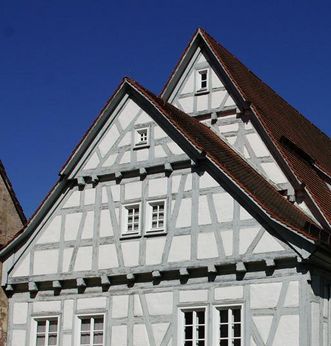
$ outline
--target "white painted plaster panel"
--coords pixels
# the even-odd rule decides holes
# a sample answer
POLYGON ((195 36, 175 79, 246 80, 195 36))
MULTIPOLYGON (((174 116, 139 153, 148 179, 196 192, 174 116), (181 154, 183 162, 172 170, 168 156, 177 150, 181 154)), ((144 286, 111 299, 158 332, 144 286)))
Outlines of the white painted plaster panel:
POLYGON ((84 204, 87 205, 95 204, 95 194, 96 190, 92 188, 93 189, 85 189, 84 194, 84 204))
POLYGON ((149 158, 149 150, 151 149, 140 149, 136 151, 137 159, 137 161, 147 161, 149 158))
POLYGON ((152 328, 154 336, 155 341, 155 345, 157 346, 161 345, 161 343, 165 335, 165 334, 169 327, 169 323, 158 323, 156 324, 152 324, 152 328))
POLYGON ((128 242, 123 242, 122 245, 122 250, 124 262, 124 265, 128 267, 133 266, 137 266, 139 263, 139 241, 130 241, 128 242))
POLYGON ((250 287, 250 292, 251 296, 250 305, 252 309, 259 308, 274 308, 277 304, 282 284, 278 282, 276 283, 270 283, 252 284, 250 287))
POLYGON ((100 237, 112 236, 113 234, 113 230, 110 216, 110 212, 109 209, 102 209, 100 213, 100 237))
POLYGON ((245 208, 241 207, 240 208, 240 220, 245 220, 252 219, 252 216, 247 212, 245 208))
POLYGON ((299 346, 299 315, 285 315, 280 317, 273 344, 273 346, 299 346))
POLYGON ((100 309, 106 308, 107 302, 107 298, 105 297, 88 297, 90 298, 85 298, 77 299, 77 309, 80 310, 100 309))
POLYGON ((288 287, 284 303, 285 308, 286 307, 294 307, 299 306, 299 282, 297 281, 292 281, 289 283, 289 287, 288 287))
POLYGON ((197 254, 197 258, 200 259, 211 258, 218 257, 218 252, 217 245, 215 237, 214 232, 210 232, 206 233, 199 233, 198 236, 197 254))
POLYGON ((239 254, 243 254, 246 253, 247 250, 250 245, 257 235, 261 227, 258 225, 256 226, 245 228, 241 228, 239 234, 239 254))
POLYGON ((122 346, 127 346, 127 326, 114 326, 112 327, 111 340, 111 345, 122 346))
POLYGON ((12 321, 13 319, 13 324, 25 324, 27 321, 28 307, 28 303, 23 302, 21 303, 14 303, 13 306, 13 314, 12 321))
POLYGON ((141 199, 142 191, 142 184, 140 180, 139 182, 135 182, 127 183, 125 186, 125 198, 126 200, 131 199, 141 199))
POLYGON ((280 183, 284 183, 289 181, 287 179, 277 164, 273 162, 268 162, 266 163, 261 163, 262 168, 265 172, 268 178, 277 184, 280 183))
POLYGON ((194 72, 191 70, 182 88, 181 95, 189 93, 193 93, 195 88, 194 83, 194 72))
POLYGON ((227 93, 225 90, 221 90, 219 91, 213 91, 211 94, 211 106, 212 108, 216 108, 220 107, 222 102, 224 98, 227 93))
POLYGON ((118 147, 126 146, 127 145, 131 145, 132 141, 132 134, 130 131, 128 132, 123 136, 118 145, 118 147))
POLYGON ((198 112, 203 111, 208 109, 208 94, 204 94, 206 95, 200 95, 196 96, 197 106, 197 110, 198 112))
POLYGON ((182 235, 180 236, 174 236, 171 245, 169 253, 168 261, 171 262, 176 262, 189 260, 191 255, 191 236, 189 235, 182 235))
POLYGON ((105 186, 103 188, 102 186, 102 191, 101 195, 102 194, 101 198, 102 204, 108 203, 108 199, 107 190, 105 186))
POLYGON ((150 238, 146 239, 146 265, 152 265, 161 263, 166 238, 164 237, 160 237, 156 238, 150 238))
POLYGON ((72 343, 72 337, 74 337, 70 334, 64 334, 62 335, 63 341, 63 346, 70 346, 74 345, 72 343))
POLYGON ((192 174, 190 173, 188 174, 187 175, 185 183, 184 190, 185 191, 191 191, 192 189, 192 174))
POLYGON ((179 294, 179 300, 181 303, 186 302, 195 302, 200 301, 198 302, 203 302, 208 300, 208 291, 206 290, 181 290, 179 294))
POLYGON ((197 59, 196 64, 204 63, 208 62, 207 61, 204 55, 200 52, 197 59))
POLYGON ((190 97, 188 97, 177 99, 177 103, 178 102, 185 113, 192 113, 193 111, 193 105, 194 99, 191 95, 190 97))
POLYGON ((107 244, 103 245, 99 245, 99 251, 98 268, 101 269, 106 269, 111 268, 118 267, 118 262, 115 244, 107 244))
POLYGON ((61 222, 62 217, 59 215, 53 218, 49 225, 45 229, 40 232, 42 232, 40 237, 37 242, 37 244, 40 244, 57 242, 60 240, 61 222))
POLYGON ((218 194, 213 194, 213 198, 217 215, 217 216, 219 222, 223 222, 232 221, 233 217, 234 200, 233 199, 228 193, 216 193, 218 194))
POLYGON ((98 147, 103 158, 105 156, 107 152, 111 149, 114 144, 119 137, 119 133, 117 127, 113 124, 105 135, 100 142, 98 147))
POLYGON ((92 169, 96 168, 98 165, 100 161, 96 152, 94 152, 88 160, 85 165, 83 169, 85 170, 92 169))
POLYGON ((154 128, 154 138, 155 140, 165 138, 169 137, 168 136, 164 130, 163 132, 163 130, 160 126, 156 125, 154 128))
POLYGON ((167 144, 167 145, 170 151, 175 155, 179 155, 184 153, 180 147, 174 142, 170 142, 168 143, 167 144))
POLYGON ((113 154, 109 155, 107 159, 106 159, 102 165, 102 167, 110 167, 114 164, 117 157, 117 154, 113 154))
POLYGON ((191 215, 192 209, 191 202, 191 198, 183 198, 181 201, 177 218, 176 222, 176 226, 177 228, 182 227, 189 227, 191 224, 191 215))
POLYGON ((17 265, 12 274, 13 277, 22 276, 27 276, 29 275, 30 257, 30 253, 28 253, 18 265, 17 265))
POLYGON ((263 253, 267 252, 284 251, 284 248, 280 245, 278 241, 266 231, 264 231, 264 233, 256 246, 253 251, 253 253, 263 253))
POLYGON ((136 346, 149 346, 150 344, 148 340, 148 337, 146 327, 144 324, 135 324, 133 328, 133 345, 136 346))
POLYGON ((82 232, 82 239, 89 239, 93 238, 94 224, 94 211, 88 211, 86 216, 82 232))
POLYGON ((69 271, 69 267, 72 256, 73 250, 73 248, 65 248, 63 252, 63 272, 67 272, 69 271))
POLYGON ((225 255, 226 256, 231 256, 233 252, 233 231, 231 230, 221 231, 220 234, 222 239, 225 255))
POLYGON ((211 77, 212 87, 214 88, 223 87, 223 85, 221 81, 218 77, 214 71, 214 70, 211 69, 211 77))
POLYGON ((258 134, 256 133, 246 134, 246 139, 247 139, 252 149, 257 157, 271 156, 269 151, 258 134))
POLYGON ((214 292, 215 300, 232 299, 242 299, 243 297, 243 286, 232 286, 230 287, 219 287, 215 288, 214 292))
POLYGON ((74 270, 76 271, 80 271, 91 270, 92 268, 92 246, 88 246, 84 247, 80 247, 77 252, 77 255, 76 260, 74 266, 74 270))
POLYGON ((219 186, 218 182, 207 173, 205 172, 201 177, 200 175, 199 184, 200 189, 206 188, 217 187, 219 186))
POLYGON ((231 137, 226 137, 226 139, 231 146, 234 146, 236 142, 237 138, 237 136, 229 136, 231 137))
POLYGON ((134 297, 134 316, 142 316, 143 314, 142 308, 139 295, 137 294, 135 294, 134 297))
POLYGON ((253 125, 252 125, 251 121, 248 120, 248 122, 244 124, 244 126, 245 130, 252 129, 253 129, 253 125))
POLYGON ((261 316, 253 316, 253 320, 261 337, 265 344, 266 343, 268 338, 272 322, 273 318, 273 316, 270 316, 265 315, 261 316))
POLYGON ((131 153, 130 151, 126 151, 126 153, 125 151, 120 161, 121 164, 123 164, 131 162, 131 153))
POLYGON ((72 191, 71 194, 63 206, 63 208, 78 207, 80 204, 80 196, 81 192, 79 191, 72 191))
POLYGON ((136 121, 135 124, 137 125, 149 123, 153 121, 153 120, 147 113, 143 111, 136 121))
POLYGON ((112 318, 122 318, 128 316, 128 295, 114 295, 112 298, 112 318))
POLYGON ((18 346, 25 345, 26 339, 26 331, 22 330, 12 330, 12 338, 11 345, 14 346, 18 346))
POLYGON ((222 125, 218 128, 220 128, 220 132, 222 133, 238 131, 239 126, 238 123, 234 123, 232 124, 222 125))
POLYGON ((226 101, 224 105, 226 107, 232 107, 236 106, 235 102, 234 101, 230 95, 229 96, 226 101))
POLYGON ((64 240, 67 241, 72 240, 76 240, 79 226, 81 221, 82 215, 82 214, 80 211, 79 213, 67 214, 65 217, 65 229, 64 240))
POLYGON ((137 115, 140 110, 140 107, 131 99, 129 99, 126 103, 123 108, 120 112, 118 116, 118 120, 123 130, 124 128, 124 131, 127 127, 137 115))
POLYGON ((157 196, 166 195, 167 193, 167 182, 168 178, 160 178, 156 179, 150 179, 148 183, 149 184, 148 195, 149 197, 153 197, 157 196))
POLYGON ((112 196, 113 201, 116 202, 120 201, 120 185, 115 184, 117 185, 112 185, 110 188, 112 196))
POLYGON ((159 145, 155 146, 154 150, 154 154, 155 158, 158 158, 167 157, 167 154, 163 148, 162 145, 159 145))
POLYGON ((64 299, 63 318, 63 328, 64 330, 68 330, 72 329, 73 323, 74 302, 74 300, 70 299, 66 299, 65 301, 64 299))
POLYGON ((34 301, 33 304, 32 309, 34 313, 50 313, 48 312, 56 313, 61 311, 61 301, 34 301))
POLYGON ((198 224, 200 225, 211 224, 211 218, 208 203, 207 196, 203 195, 204 196, 199 196, 199 203, 198 220, 198 224))
POLYGON ((171 292, 164 292, 160 293, 149 293, 145 295, 149 313, 152 315, 165 315, 172 314, 173 304, 173 293, 171 292))
POLYGON ((33 274, 35 275, 48 274, 55 273, 57 272, 59 251, 58 249, 54 249, 50 250, 34 251, 34 257, 33 274))

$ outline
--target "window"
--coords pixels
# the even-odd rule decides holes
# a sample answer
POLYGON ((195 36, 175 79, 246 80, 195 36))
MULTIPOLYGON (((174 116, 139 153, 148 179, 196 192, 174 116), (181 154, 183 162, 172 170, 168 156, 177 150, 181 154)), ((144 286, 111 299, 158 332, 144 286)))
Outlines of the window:
POLYGON ((166 212, 166 204, 164 200, 160 200, 162 201, 154 201, 148 202, 148 214, 149 212, 148 219, 149 225, 146 231, 148 233, 150 233, 165 232, 166 212))
POLYGON ((150 128, 147 127, 143 128, 135 129, 135 135, 134 142, 135 140, 134 148, 142 148, 148 146, 149 146, 149 129, 150 128))
POLYGON ((185 309, 181 310, 181 318, 182 320, 180 334, 181 332, 180 340, 182 340, 181 345, 186 346, 207 346, 206 339, 206 331, 207 333, 206 324, 206 312, 205 308, 197 308, 195 309, 185 309))
POLYGON ((201 92, 209 90, 208 89, 208 70, 206 69, 202 69, 204 70, 198 70, 197 77, 197 92, 201 92))
POLYGON ((81 346, 104 346, 104 315, 98 315, 96 316, 79 316, 80 323, 80 327, 79 344, 81 346))
POLYGON ((240 306, 232 306, 228 307, 216 307, 216 319, 217 345, 224 346, 242 346, 242 310, 240 306))
POLYGON ((41 318, 35 319, 36 325, 36 346, 43 346, 58 345, 58 319, 57 317, 51 318, 41 318))
POLYGON ((123 206, 122 215, 122 235, 124 236, 128 236, 139 235, 140 233, 140 204, 131 204, 123 206))

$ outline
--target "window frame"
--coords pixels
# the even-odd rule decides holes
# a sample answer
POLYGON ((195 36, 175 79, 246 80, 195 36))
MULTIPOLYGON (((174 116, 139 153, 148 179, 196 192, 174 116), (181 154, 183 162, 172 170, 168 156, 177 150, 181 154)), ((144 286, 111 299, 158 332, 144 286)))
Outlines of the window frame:
POLYGON ((197 77, 196 84, 196 93, 204 93, 209 92, 209 82, 210 76, 209 68, 202 68, 197 70, 196 71, 196 79, 197 77), (206 78, 205 83, 206 81, 206 86, 204 87, 202 87, 203 80, 202 77, 203 73, 206 73, 206 78))
MULTIPOLYGON (((189 312, 204 311, 204 321, 205 321, 204 325, 205 329, 204 338, 204 346, 208 346, 208 327, 209 329, 208 322, 208 306, 206 305, 198 305, 194 306, 190 305, 191 306, 182 306, 178 308, 178 327, 177 334, 178 342, 178 346, 182 346, 185 345, 185 312, 189 312)), ((194 343, 195 339, 193 335, 192 336, 192 341, 193 345, 195 345, 194 343)), ((194 322, 192 325, 195 326, 194 322)), ((194 331, 194 326, 193 329, 194 331)))
POLYGON ((121 237, 126 238, 141 236, 142 214, 142 203, 140 202, 130 202, 132 203, 128 203, 122 204, 121 209, 121 237), (129 232, 128 229, 128 210, 132 208, 138 206, 139 210, 138 227, 138 231, 136 232, 129 232))
POLYGON ((140 127, 134 128, 134 134, 133 138, 134 142, 133 145, 133 149, 137 149, 148 148, 150 145, 150 134, 151 136, 150 126, 142 126, 144 127, 140 127), (146 137, 147 137, 145 142, 142 142, 140 141, 141 131, 146 131, 146 137))
POLYGON ((60 316, 58 315, 48 315, 44 316, 42 315, 40 316, 34 316, 32 317, 33 331, 33 345, 37 346, 38 328, 38 322, 41 321, 46 321, 45 334, 45 339, 44 346, 56 346, 60 345, 59 339, 60 337, 60 316), (57 321, 56 340, 56 344, 54 345, 49 345, 48 341, 49 331, 49 321, 51 320, 55 320, 57 321))
POLYGON ((145 221, 146 219, 145 235, 162 234, 168 233, 167 232, 167 201, 165 197, 164 199, 148 200, 146 202, 146 216, 145 221), (153 206, 156 205, 161 204, 162 202, 164 207, 163 214, 164 214, 163 219, 163 227, 161 228, 153 228, 152 225, 153 219, 152 221, 153 211, 153 206))
MULTIPOLYGON (((240 309, 240 346, 244 346, 244 309, 243 304, 239 303, 235 303, 231 304, 218 304, 213 306, 213 340, 215 344, 219 345, 220 343, 220 310, 227 310, 228 312, 228 317, 229 315, 229 311, 236 308, 240 309)), ((233 338, 234 338, 231 327, 233 323, 229 323, 229 318, 228 321, 228 335, 229 337, 228 342, 230 342, 228 346, 233 344, 233 338)))
MULTIPOLYGON (((89 313, 77 314, 76 317, 77 326, 76 329, 76 341, 75 345, 80 346, 81 346, 81 331, 82 331, 81 327, 82 323, 81 324, 82 319, 87 318, 95 318, 102 317, 103 319, 103 331, 102 329, 103 335, 103 341, 102 346, 106 345, 105 341, 106 339, 106 331, 105 327, 106 321, 106 315, 105 313, 101 313, 95 312, 97 313, 89 313)), ((91 344, 91 327, 90 329, 90 346, 91 344)), ((94 333, 94 329, 93 328, 92 333, 93 334, 94 333)), ((93 346, 93 337, 92 339, 92 346, 93 346)))

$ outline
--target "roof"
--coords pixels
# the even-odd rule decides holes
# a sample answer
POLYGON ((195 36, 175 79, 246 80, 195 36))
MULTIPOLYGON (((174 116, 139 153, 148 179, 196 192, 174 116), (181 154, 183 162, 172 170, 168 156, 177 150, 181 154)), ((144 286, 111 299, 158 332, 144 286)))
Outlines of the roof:
POLYGON ((206 31, 199 29, 198 31, 218 60, 226 73, 241 95, 250 105, 253 112, 280 154, 291 170, 294 175, 306 189, 328 222, 331 223, 331 192, 326 183, 326 179, 330 179, 331 173, 331 139, 316 127, 246 67, 233 55, 209 35, 206 31))
POLYGON ((224 172, 250 196, 269 216, 312 240, 318 241, 322 241, 330 245, 331 234, 317 226, 307 215, 281 195, 277 190, 244 159, 223 140, 207 127, 196 119, 181 111, 141 86, 136 82, 132 80, 127 80, 127 82, 137 89, 166 116, 170 123, 174 126, 196 147, 200 150, 220 169, 224 172))
POLYGON ((21 205, 18 200, 13 188, 10 180, 8 176, 4 166, 1 160, 0 161, 0 175, 2 178, 4 182, 8 192, 9 193, 12 200, 15 208, 22 223, 25 224, 26 222, 26 218, 21 205))

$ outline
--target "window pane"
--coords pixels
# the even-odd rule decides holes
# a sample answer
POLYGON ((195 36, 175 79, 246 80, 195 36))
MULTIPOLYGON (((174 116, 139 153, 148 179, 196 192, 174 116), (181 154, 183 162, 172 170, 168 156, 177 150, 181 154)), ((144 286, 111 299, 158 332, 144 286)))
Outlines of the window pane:
POLYGON ((241 314, 240 309, 236 308, 237 309, 232 309, 233 318, 234 322, 240 322, 240 320, 241 314))
POLYGON ((193 327, 191 326, 187 327, 185 327, 185 339, 192 339, 193 333, 193 327))
POLYGON ((205 326, 199 326, 198 329, 198 338, 200 339, 204 339, 205 337, 205 326))
POLYGON ((236 346, 241 346, 241 340, 240 339, 236 339, 233 341, 233 345, 236 346))
POLYGON ((228 321, 228 311, 226 310, 220 310, 220 322, 223 323, 227 323, 228 321))
POLYGON ((184 313, 185 317, 185 324, 192 324, 193 318, 192 319, 193 313, 191 310, 190 312, 186 312, 184 313))
POLYGON ((192 346, 193 345, 193 341, 185 341, 185 346, 192 346))
POLYGON ((37 333, 45 333, 46 329, 46 320, 42 321, 38 321, 37 324, 37 333))
POLYGON ((221 325, 220 326, 220 334, 221 338, 228 337, 228 326, 227 324, 223 324, 221 325))
POLYGON ((89 331, 90 329, 90 324, 91 320, 89 319, 82 319, 81 322, 81 330, 84 331, 89 331))
POLYGON ((56 332, 57 332, 57 320, 50 320, 49 325, 49 332, 53 333, 56 332))
POLYGON ((220 342, 220 346, 228 346, 229 345, 228 340, 221 340, 220 342))
POLYGON ((241 335, 241 325, 239 324, 234 324, 233 328, 234 332, 234 337, 240 337, 241 335))
POLYGON ((44 346, 45 342, 45 336, 37 336, 37 346, 44 346))
POLYGON ((56 345, 57 343, 57 336, 55 335, 50 335, 48 341, 48 345, 56 345))
POLYGON ((103 342, 103 334, 101 333, 94 333, 93 342, 95 344, 102 344, 103 342))
POLYGON ((89 345, 90 343, 90 335, 88 334, 82 334, 81 337, 81 345, 89 345))
POLYGON ((197 323, 200 324, 204 324, 205 322, 205 312, 203 311, 197 311, 197 323))
POLYGON ((197 345, 200 346, 204 346, 205 345, 205 341, 204 340, 200 340, 200 342, 199 340, 197 345))
POLYGON ((95 318, 94 323, 94 329, 97 330, 103 330, 103 319, 102 317, 100 318, 95 318))

